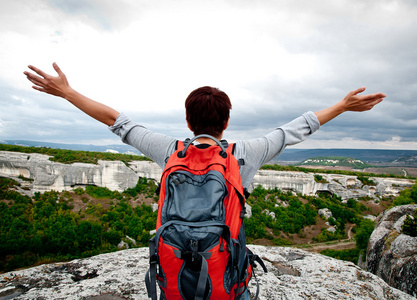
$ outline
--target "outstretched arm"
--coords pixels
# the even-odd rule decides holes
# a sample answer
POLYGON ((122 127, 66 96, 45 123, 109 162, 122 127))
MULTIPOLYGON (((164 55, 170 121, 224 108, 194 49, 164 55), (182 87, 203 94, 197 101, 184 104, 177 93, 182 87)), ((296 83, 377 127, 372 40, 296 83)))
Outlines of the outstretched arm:
POLYGON ((314 113, 316 114, 321 126, 339 115, 347 111, 355 111, 360 112, 369 110, 382 101, 386 96, 386 95, 382 93, 378 93, 366 95, 358 95, 364 91, 365 91, 365 86, 358 89, 353 91, 352 91, 346 95, 343 99, 334 105, 323 110, 314 113))
POLYGON ((29 69, 33 70, 36 74, 25 71, 24 73, 29 81, 30 81, 35 85, 31 86, 36 90, 56 96, 61 97, 67 100, 82 111, 97 120, 109 126, 113 125, 119 114, 116 110, 103 104, 93 100, 79 93, 71 88, 64 73, 61 70, 55 62, 53 66, 58 75, 59 76, 52 76, 35 67, 30 65, 29 69))

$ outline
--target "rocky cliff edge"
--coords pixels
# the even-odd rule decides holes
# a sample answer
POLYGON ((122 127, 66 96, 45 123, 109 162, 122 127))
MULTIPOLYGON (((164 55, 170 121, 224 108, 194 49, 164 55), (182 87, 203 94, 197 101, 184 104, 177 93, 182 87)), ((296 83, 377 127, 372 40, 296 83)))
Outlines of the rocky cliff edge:
MULTIPOLYGON (((44 265, 24 270, 10 272, 0 275, 0 299, 141 299, 148 299, 144 282, 144 277, 148 267, 148 248, 136 248, 63 263, 44 265)), ((415 298, 390 286, 377 276, 363 270, 352 263, 334 259, 318 254, 311 253, 298 249, 283 247, 267 247, 250 245, 249 248, 263 258, 270 272, 264 274, 260 267, 255 270, 260 286, 259 299, 368 299, 399 299, 410 300, 415 298)), ((250 291, 253 297, 256 290, 256 281, 253 277, 250 284, 250 291)))

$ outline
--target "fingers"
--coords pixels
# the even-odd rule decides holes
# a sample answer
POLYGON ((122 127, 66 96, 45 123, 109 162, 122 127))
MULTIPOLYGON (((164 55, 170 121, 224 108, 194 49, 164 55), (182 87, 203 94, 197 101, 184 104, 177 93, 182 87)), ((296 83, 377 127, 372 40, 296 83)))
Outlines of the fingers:
MULTIPOLYGON (((40 91, 45 92, 45 88, 48 82, 48 80, 52 78, 52 76, 33 66, 34 65, 29 65, 28 68, 32 70, 37 74, 41 76, 38 76, 30 72, 25 71, 24 73, 29 81, 30 81, 37 86, 33 86, 33 88, 40 91)), ((62 71, 60 69, 56 63, 53 63, 53 66, 59 76, 63 75, 62 71)))
POLYGON ((42 87, 34 85, 33 87, 32 85, 32 88, 38 91, 43 92, 45 93, 45 89, 42 87))
POLYGON ((43 79, 40 77, 33 74, 29 72, 24 72, 24 73, 26 76, 28 80, 37 85, 42 85, 43 83, 43 79))
POLYGON ((45 78, 46 76, 47 78, 48 74, 37 68, 31 65, 29 65, 28 68, 32 70, 39 75, 45 78))
POLYGON ((383 98, 378 98, 380 99, 374 99, 376 100, 369 101, 365 107, 365 110, 370 110, 376 105, 383 101, 383 98))
POLYGON ((373 108, 374 106, 378 104, 384 100, 385 95, 381 93, 375 93, 377 94, 373 94, 364 96, 363 101, 364 102, 363 107, 364 110, 369 110, 373 108))
POLYGON ((365 91, 366 89, 366 87, 361 87, 357 89, 350 92, 350 94, 353 95, 351 96, 356 95, 365 91))
POLYGON ((64 76, 64 74, 59 67, 55 61, 53 64, 53 67, 59 76, 64 76))
POLYGON ((382 98, 381 99, 382 102, 382 99, 386 97, 386 95, 382 93, 375 93, 373 94, 365 95, 363 96, 365 100, 369 100, 382 98))
POLYGON ((49 75, 44 72, 41 70, 31 65, 29 65, 28 68, 32 70, 37 74, 43 77, 43 78, 40 77, 30 72, 25 71, 24 73, 26 76, 28 80, 37 85, 42 86, 44 83, 44 79, 49 75))

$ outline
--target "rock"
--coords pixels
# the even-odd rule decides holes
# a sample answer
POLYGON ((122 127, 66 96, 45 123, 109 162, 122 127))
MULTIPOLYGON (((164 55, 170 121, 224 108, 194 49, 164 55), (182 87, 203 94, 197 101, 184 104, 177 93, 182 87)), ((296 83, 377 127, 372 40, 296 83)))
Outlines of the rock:
POLYGON ((118 245, 117 246, 118 249, 120 250, 125 249, 129 249, 129 247, 128 243, 127 243, 124 241, 120 241, 118 245))
POLYGON ((274 206, 277 207, 288 207, 289 205, 287 201, 284 201, 280 199, 277 197, 275 197, 275 198, 277 202, 274 206))
POLYGON ((372 215, 366 215, 362 217, 365 219, 367 219, 372 221, 376 221, 376 217, 372 215))
POLYGON ((41 192, 53 190, 59 191, 70 190, 76 187, 83 187, 89 185, 93 185, 101 187, 106 187, 112 190, 122 191, 130 187, 134 187, 138 180, 139 176, 130 168, 120 161, 105 161, 99 160, 97 165, 93 164, 79 163, 67 164, 57 163, 49 160, 49 156, 35 153, 29 154, 0 151, 0 176, 15 177, 20 175, 26 178, 33 179, 30 189, 34 192, 41 192))
POLYGON ((322 208, 324 209, 319 209, 318 211, 318 215, 325 218, 326 219, 328 219, 332 217, 332 212, 327 208, 322 208))
POLYGON ((338 230, 333 226, 329 226, 331 227, 327 228, 327 232, 328 231, 332 233, 334 233, 338 230))
MULTIPOLYGON (((94 185, 101 187, 106 187, 112 190, 122 191, 135 186, 139 177, 142 177, 159 181, 162 171, 154 162, 146 161, 135 161, 125 164, 119 161, 99 161, 97 165, 80 163, 68 164, 55 163, 49 160, 49 156, 35 153, 30 154, 4 151, 0 151, 0 176, 16 178, 20 175, 34 180, 29 188, 34 192, 40 192, 52 190, 60 191, 69 190, 79 186, 94 185)), ((415 181, 408 179, 386 178, 370 178, 376 183, 376 187, 365 186, 353 175, 328 174, 324 175, 328 183, 316 183, 313 173, 260 170, 256 174, 250 188, 261 185, 265 188, 278 188, 284 191, 314 196, 318 192, 327 192, 339 196, 343 200, 352 198, 356 199, 364 196, 375 198, 383 196, 398 196, 400 191, 413 185, 415 181)), ((282 206, 288 205, 284 200, 282 206)))
POLYGON ((380 277, 393 287, 395 287, 416 297, 417 295, 417 237, 412 237, 401 233, 401 227, 407 214, 412 216, 417 207, 417 205, 405 205, 403 206, 398 206, 386 211, 377 219, 377 225, 370 238, 368 246, 366 269, 380 277))
POLYGON ((246 211, 245 217, 250 218, 252 215, 252 210, 251 206, 247 203, 245 203, 245 207, 246 211))
POLYGON ((314 175, 312 173, 294 172, 275 171, 267 170, 259 170, 255 175, 251 186, 253 188, 261 184, 265 188, 272 188, 272 189, 276 187, 284 191, 291 190, 302 194, 309 195, 314 195, 316 183, 314 179, 314 175))
POLYGON ((154 212, 158 210, 158 204, 156 203, 151 203, 152 211, 154 212))
POLYGON ((137 245, 136 240, 128 236, 124 237, 131 242, 130 243, 134 246, 136 246, 137 245))
POLYGON ((140 177, 142 177, 159 181, 162 175, 162 171, 160 167, 155 163, 150 161, 131 161, 133 162, 129 162, 129 167, 140 177))
MULTIPOLYGON (((149 260, 148 248, 135 248, 104 254, 89 258, 75 260, 70 262, 50 264, 23 270, 0 274, 0 298, 12 295, 17 299, 148 299, 144 281, 144 277, 148 268, 149 260)), ((415 298, 390 286, 378 277, 361 269, 352 263, 338 260, 318 254, 287 247, 270 247, 249 245, 250 249, 261 256, 264 260, 269 272, 265 274, 258 266, 255 270, 260 286, 259 300, 282 299, 377 299, 381 300, 386 299, 410 300, 415 298)), ((256 281, 253 277, 249 285, 252 296, 256 293, 256 281)))

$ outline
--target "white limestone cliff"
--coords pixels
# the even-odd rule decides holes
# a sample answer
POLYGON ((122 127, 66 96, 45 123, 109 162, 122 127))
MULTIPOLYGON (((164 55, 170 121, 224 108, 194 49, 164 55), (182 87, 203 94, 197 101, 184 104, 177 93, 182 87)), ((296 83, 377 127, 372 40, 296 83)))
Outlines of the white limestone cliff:
MULTIPOLYGON (((112 190, 122 191, 127 188, 135 186, 139 177, 145 177, 159 181, 162 171, 155 163, 147 161, 133 161, 126 165, 119 161, 103 161, 99 160, 97 165, 84 163, 64 164, 50 161, 49 156, 40 154, 29 154, 13 152, 0 151, 0 176, 13 177, 24 176, 22 177, 33 179, 30 188, 33 192, 41 192, 51 190, 61 191, 68 190, 81 186, 94 185, 101 187, 106 187, 112 190)), ((328 192, 335 194, 343 199, 366 197, 374 198, 391 195, 398 196, 401 190, 414 184, 414 180, 394 178, 371 178, 377 186, 365 186, 354 176, 334 174, 320 174, 329 183, 316 183, 313 173, 259 170, 254 177, 252 188, 261 185, 265 188, 277 188, 307 195, 315 195, 318 191, 328 192)))

